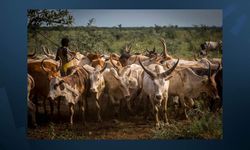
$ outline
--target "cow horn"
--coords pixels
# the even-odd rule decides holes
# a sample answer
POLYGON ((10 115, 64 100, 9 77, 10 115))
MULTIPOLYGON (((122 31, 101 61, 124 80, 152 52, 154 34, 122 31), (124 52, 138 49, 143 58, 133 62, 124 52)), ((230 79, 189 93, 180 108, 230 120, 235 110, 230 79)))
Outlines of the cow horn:
POLYGON ((106 69, 107 65, 107 63, 105 63, 104 67, 100 70, 100 74, 101 73, 106 69))
MULTIPOLYGON (((117 70, 120 70, 118 66, 113 62, 112 53, 110 56, 110 61, 111 63, 115 68, 117 70)), ((119 72, 120 71, 118 71, 118 72, 119 72)))
POLYGON ((173 65, 175 66, 173 66, 168 70, 164 72, 159 75, 160 77, 165 78, 172 73, 177 66, 179 62, 179 58, 176 63, 173 65))
POLYGON ((163 46, 163 55, 166 59, 168 56, 166 44, 166 42, 164 38, 160 38, 160 40, 163 46))
POLYGON ((129 53, 128 52, 128 45, 126 44, 125 48, 125 52, 129 53))
POLYGON ((41 66, 43 70, 44 70, 47 74, 50 70, 44 66, 44 62, 46 59, 50 59, 48 58, 44 58, 41 62, 41 66))
POLYGON ((197 57, 197 55, 196 54, 192 55, 194 56, 194 60, 196 61, 200 61, 197 57))
POLYGON ((49 51, 48 47, 44 47, 46 48, 46 52, 49 54, 51 54, 50 49, 49 51))
POLYGON ((35 86, 35 82, 32 76, 28 74, 28 79, 30 79, 33 84, 30 85, 32 85, 31 89, 33 89, 35 86))
POLYGON ((48 56, 49 55, 47 51, 46 50, 45 46, 42 46, 42 49, 45 55, 48 56))
POLYGON ((219 63, 218 62, 218 66, 216 70, 213 75, 216 75, 221 68, 221 64, 219 63))
POLYGON ((148 69, 145 67, 144 66, 141 61, 141 59, 139 56, 139 63, 147 74, 153 79, 156 78, 156 74, 152 72, 148 69))
POLYGON ((211 75, 211 65, 209 61, 208 62, 209 66, 208 71, 208 76, 210 79, 211 75))
POLYGON ((36 48, 32 54, 28 54, 28 57, 33 58, 34 58, 34 57, 36 54, 36 48))
POLYGON ((80 65, 83 69, 86 73, 87 71, 87 74, 91 74, 91 72, 84 67, 85 66, 80 65))
POLYGON ((54 56, 50 54, 50 53, 47 47, 43 46, 42 45, 42 49, 45 55, 50 58, 53 58, 54 56))

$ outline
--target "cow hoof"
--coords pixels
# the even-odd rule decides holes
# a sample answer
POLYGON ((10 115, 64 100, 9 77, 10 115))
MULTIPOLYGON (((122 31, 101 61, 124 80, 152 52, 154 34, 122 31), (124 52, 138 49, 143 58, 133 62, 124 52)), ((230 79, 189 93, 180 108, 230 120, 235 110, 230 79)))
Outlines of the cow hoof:
POLYGON ((166 127, 170 126, 169 122, 167 122, 162 125, 165 127, 166 127))
POLYGON ((118 124, 120 122, 116 119, 113 119, 113 123, 118 124))

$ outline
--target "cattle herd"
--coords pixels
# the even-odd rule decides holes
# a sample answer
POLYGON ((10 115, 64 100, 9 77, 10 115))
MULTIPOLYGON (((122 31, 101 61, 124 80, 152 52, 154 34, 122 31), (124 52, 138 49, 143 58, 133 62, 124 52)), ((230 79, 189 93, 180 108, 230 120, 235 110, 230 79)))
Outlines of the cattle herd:
POLYGON ((63 66, 61 60, 55 62, 55 55, 45 48, 43 50, 45 54, 41 56, 36 56, 37 53, 29 54, 27 62, 28 68, 28 94, 27 98, 29 121, 32 126, 37 126, 38 112, 41 105, 46 116, 61 115, 60 105, 67 105, 69 114, 68 123, 73 126, 74 120, 75 109, 79 108, 84 125, 85 119, 92 116, 88 114, 94 114, 97 121, 101 123, 107 111, 112 111, 112 118, 118 118, 122 111, 126 110, 127 115, 144 115, 145 119, 149 116, 153 117, 154 122, 156 127, 169 124, 168 117, 168 101, 172 101, 177 106, 176 108, 184 118, 188 118, 187 110, 195 108, 194 102, 202 93, 206 93, 209 101, 213 102, 210 109, 214 111, 220 110, 222 106, 222 64, 221 59, 211 59, 203 58, 199 60, 187 60, 176 58, 168 54, 168 52, 165 40, 161 38, 160 41, 163 47, 163 52, 160 54, 153 50, 148 50, 140 54, 131 54, 130 50, 132 46, 127 46, 121 54, 112 53, 108 55, 104 54, 92 53, 81 54, 80 52, 72 52, 73 58, 67 65, 67 67, 63 66), (67 76, 61 76, 61 69, 67 72, 67 76), (58 114, 54 114, 54 106, 56 106, 58 114), (50 104, 49 113, 45 104, 50 104))

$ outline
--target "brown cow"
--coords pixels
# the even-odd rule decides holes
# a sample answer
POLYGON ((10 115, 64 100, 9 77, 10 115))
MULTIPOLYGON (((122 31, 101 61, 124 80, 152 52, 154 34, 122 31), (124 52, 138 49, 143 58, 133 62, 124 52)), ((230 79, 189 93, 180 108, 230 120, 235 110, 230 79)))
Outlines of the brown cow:
POLYGON ((210 63, 208 71, 207 76, 200 76, 198 75, 189 68, 184 68, 176 70, 172 73, 173 77, 170 79, 169 92, 169 96, 178 96, 180 100, 182 110, 183 110, 185 116, 183 117, 188 118, 186 111, 187 105, 186 107, 185 98, 189 101, 197 97, 203 92, 215 99, 219 99, 218 91, 216 86, 215 77, 216 73, 212 74, 211 72, 210 63))
POLYGON ((29 60, 28 63, 28 72, 33 78, 36 84, 36 86, 31 90, 30 95, 32 97, 32 101, 36 104, 36 112, 38 112, 38 99, 40 99, 43 101, 43 105, 45 114, 47 114, 46 104, 48 92, 49 92, 49 78, 53 77, 54 76, 60 76, 60 70, 59 72, 60 66, 61 66, 59 62, 55 61, 56 60, 45 58, 47 59, 39 60, 29 60))
POLYGON ((85 114, 84 101, 83 99, 86 98, 87 88, 88 84, 87 83, 88 73, 81 67, 77 66, 71 74, 67 76, 62 77, 58 76, 53 77, 50 81, 50 85, 48 97, 49 99, 54 100, 59 97, 64 97, 65 103, 69 106, 70 116, 70 124, 73 125, 74 105, 78 103, 83 115, 83 121, 85 125, 85 117, 84 119, 85 114))
POLYGON ((37 126, 36 121, 35 111, 35 107, 34 103, 30 100, 30 92, 35 86, 35 82, 33 78, 33 77, 28 74, 28 78, 27 82, 28 80, 27 86, 28 84, 27 89, 27 101, 28 111, 28 115, 31 116, 31 124, 34 128, 35 127, 37 126))

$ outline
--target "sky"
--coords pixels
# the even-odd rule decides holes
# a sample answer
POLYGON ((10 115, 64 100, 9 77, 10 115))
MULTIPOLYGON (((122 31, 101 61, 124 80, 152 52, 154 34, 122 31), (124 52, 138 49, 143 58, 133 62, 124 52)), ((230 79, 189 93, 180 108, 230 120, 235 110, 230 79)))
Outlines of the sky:
POLYGON ((140 27, 145 26, 143 27, 155 26, 155 24, 162 26, 177 25, 183 27, 190 27, 194 25, 201 25, 201 24, 209 26, 217 26, 222 27, 222 10, 218 9, 102 9, 82 9, 84 10, 78 9, 71 9, 70 12, 73 16, 75 20, 73 26, 86 26, 90 18, 95 18, 95 26, 102 27, 110 27, 117 26, 122 23, 122 27, 140 27))

